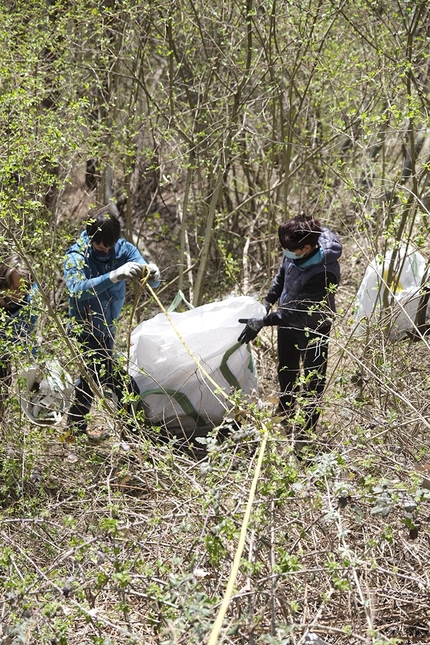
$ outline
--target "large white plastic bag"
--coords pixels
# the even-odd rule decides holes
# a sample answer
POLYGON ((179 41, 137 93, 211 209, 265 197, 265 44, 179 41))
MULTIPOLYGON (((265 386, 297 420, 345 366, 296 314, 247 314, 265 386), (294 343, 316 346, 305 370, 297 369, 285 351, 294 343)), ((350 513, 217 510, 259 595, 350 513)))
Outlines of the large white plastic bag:
MULTIPOLYGON (((229 404, 222 393, 216 393, 216 389, 199 368, 181 341, 165 314, 161 313, 137 326, 132 332, 129 371, 137 383, 148 420, 155 425, 161 424, 172 430, 179 428, 185 431, 210 428, 221 423, 229 404)), ((254 298, 243 296, 212 303, 181 313, 171 312, 170 318, 194 356, 215 382, 228 394, 233 387, 247 394, 257 389, 257 378, 249 346, 237 344, 237 339, 244 325, 238 322, 238 318, 261 317, 265 315, 265 308, 254 298)))
MULTIPOLYGON (((418 252, 408 252, 407 247, 402 247, 398 250, 390 285, 388 282, 388 274, 393 251, 388 251, 385 257, 377 256, 367 268, 364 277, 357 293, 355 304, 355 319, 362 323, 364 318, 372 322, 377 322, 382 311, 384 290, 389 288, 388 302, 389 306, 387 313, 389 317, 390 331, 389 336, 392 341, 403 337, 415 328, 416 318, 421 296, 423 279, 426 268, 426 262, 423 256, 418 252)), ((363 324, 358 324, 357 332, 363 331, 363 324)))

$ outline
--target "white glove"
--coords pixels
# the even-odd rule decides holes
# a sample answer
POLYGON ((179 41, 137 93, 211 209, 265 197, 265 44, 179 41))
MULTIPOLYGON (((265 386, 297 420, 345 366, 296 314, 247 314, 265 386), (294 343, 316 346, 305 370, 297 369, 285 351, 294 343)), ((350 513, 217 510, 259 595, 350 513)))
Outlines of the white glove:
POLYGON ((160 281, 161 276, 160 271, 157 265, 153 263, 148 263, 149 275, 149 279, 152 281, 160 281))
POLYGON ((113 283, 116 283, 121 280, 127 279, 131 279, 136 277, 140 277, 142 272, 142 265, 137 262, 128 262, 120 267, 110 272, 110 278, 113 283))

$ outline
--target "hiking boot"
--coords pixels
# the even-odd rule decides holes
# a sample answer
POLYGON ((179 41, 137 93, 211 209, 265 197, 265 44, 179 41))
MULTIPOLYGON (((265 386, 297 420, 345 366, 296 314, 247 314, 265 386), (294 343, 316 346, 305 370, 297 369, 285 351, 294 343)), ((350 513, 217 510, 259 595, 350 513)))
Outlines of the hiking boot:
POLYGON ((87 437, 88 443, 96 445, 106 440, 110 437, 110 433, 106 430, 101 428, 90 432, 86 431, 88 432, 82 433, 87 437))
POLYGON ((60 441, 67 443, 75 443, 79 437, 86 437, 89 444, 96 445, 108 439, 110 435, 108 431, 103 429, 98 429, 94 431, 90 432, 86 431, 80 431, 73 427, 67 429, 65 433, 60 437, 60 441))

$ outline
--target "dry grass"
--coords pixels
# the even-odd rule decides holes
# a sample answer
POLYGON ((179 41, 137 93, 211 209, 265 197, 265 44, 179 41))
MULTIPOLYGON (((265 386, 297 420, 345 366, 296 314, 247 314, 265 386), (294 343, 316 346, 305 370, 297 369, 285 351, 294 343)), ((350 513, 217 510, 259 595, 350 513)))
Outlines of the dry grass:
POLYGON ((213 443, 203 461, 142 436, 137 444, 120 443, 118 421, 112 439, 97 447, 59 442, 61 428, 42 429, 27 425, 11 405, 2 420, 2 469, 0 475, 2 553, 0 557, 0 643, 101 644, 179 644, 206 643, 227 584, 258 455, 262 422, 270 430, 240 569, 219 643, 304 643, 311 632, 334 644, 393 642, 418 643, 430 642, 429 548, 428 525, 430 492, 419 468, 430 462, 427 419, 428 351, 424 342, 389 344, 375 331, 371 350, 365 352, 360 340, 350 338, 346 306, 332 340, 328 385, 318 434, 298 460, 293 450, 294 425, 287 430, 272 420, 276 388, 276 358, 270 333, 264 334, 257 354, 263 409, 249 409, 241 438, 234 434, 221 443, 213 443))
MULTIPOLYGON (((258 442, 230 440, 216 447, 201 464, 164 446, 144 441, 128 450, 114 438, 98 448, 59 444, 53 430, 36 431, 22 426, 13 436, 4 429, 3 491, 2 542, 2 619, 4 642, 130 643, 204 643, 226 586, 254 468, 258 442)), ((407 643, 425 642, 429 635, 430 605, 428 591, 428 503, 416 494, 422 477, 414 469, 413 439, 404 432, 404 425, 364 422, 365 414, 338 401, 327 407, 323 438, 315 442, 309 460, 298 462, 292 453, 290 439, 273 426, 246 541, 245 555, 223 633, 225 643, 257 642, 260 636, 284 633, 297 643, 310 631, 321 635, 330 642, 370 642, 376 633, 381 639, 398 638, 407 643), (379 502, 388 514, 375 513, 379 502)))

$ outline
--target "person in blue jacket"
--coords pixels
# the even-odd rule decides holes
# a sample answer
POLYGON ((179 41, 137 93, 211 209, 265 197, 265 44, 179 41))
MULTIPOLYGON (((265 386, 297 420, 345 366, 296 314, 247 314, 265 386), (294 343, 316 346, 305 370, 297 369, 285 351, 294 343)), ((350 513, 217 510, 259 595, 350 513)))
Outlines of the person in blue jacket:
POLYGON ((64 274, 69 303, 70 330, 79 342, 86 369, 79 377, 75 387, 75 397, 68 413, 67 425, 68 433, 75 435, 86 435, 93 441, 101 440, 109 436, 105 431, 89 434, 87 430, 87 416, 90 411, 94 396, 91 385, 91 378, 96 385, 108 386, 115 394, 119 404, 127 413, 130 395, 138 395, 138 389, 133 379, 120 370, 113 360, 113 350, 116 326, 125 301, 126 282, 141 277, 143 265, 148 265, 150 285, 155 289, 160 283, 160 271, 155 264, 146 262, 137 247, 120 236, 120 223, 113 211, 110 204, 95 211, 77 241, 67 251, 64 263, 64 274))
POLYGON ((2 256, 0 263, 0 411, 3 411, 5 404, 9 397, 9 390, 11 382, 11 361, 16 352, 29 358, 36 355, 36 346, 33 337, 33 332, 37 319, 37 314, 33 300, 38 290, 37 285, 32 283, 31 273, 22 259, 17 253, 6 251, 2 256))
POLYGON ((278 237, 283 250, 283 259, 264 302, 268 314, 262 318, 240 319, 247 324, 237 341, 247 343, 254 339, 264 326, 278 326, 278 376, 280 387, 279 410, 287 419, 293 417, 296 399, 300 389, 300 369, 303 364, 304 379, 301 393, 305 400, 304 411, 304 430, 316 428, 320 413, 319 405, 326 381, 329 336, 335 310, 335 292, 340 281, 339 259, 342 252, 342 246, 337 236, 327 228, 322 227, 316 218, 301 213, 278 227, 278 237), (274 311, 269 310, 278 300, 278 308, 274 311))

